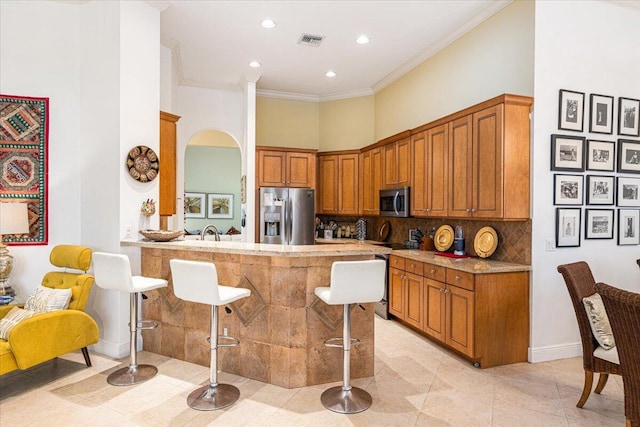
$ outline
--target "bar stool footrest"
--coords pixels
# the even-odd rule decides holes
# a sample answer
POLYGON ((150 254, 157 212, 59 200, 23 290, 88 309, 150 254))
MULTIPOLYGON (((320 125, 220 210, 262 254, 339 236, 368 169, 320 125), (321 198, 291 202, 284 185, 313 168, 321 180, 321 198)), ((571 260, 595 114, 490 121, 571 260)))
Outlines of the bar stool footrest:
MULTIPOLYGON (((238 346, 240 342, 238 338, 229 336, 219 335, 218 338, 217 347, 233 347, 238 346), (227 340, 232 341, 229 343, 225 343, 220 341, 222 340, 227 340)), ((210 345, 211 341, 211 337, 207 337, 207 341, 210 345)))
MULTIPOLYGON (((158 327, 158 323, 156 321, 152 320, 148 320, 144 319, 146 320, 140 320, 137 324, 136 326, 137 330, 147 330, 154 329, 158 327)), ((130 323, 127 324, 130 326, 130 323)))
MULTIPOLYGON (((343 341, 343 337, 333 337, 335 338, 331 338, 324 341, 324 345, 327 347, 338 348, 344 348, 343 341)), ((356 338, 351 338, 351 345, 356 345, 360 343, 360 340, 356 338)))

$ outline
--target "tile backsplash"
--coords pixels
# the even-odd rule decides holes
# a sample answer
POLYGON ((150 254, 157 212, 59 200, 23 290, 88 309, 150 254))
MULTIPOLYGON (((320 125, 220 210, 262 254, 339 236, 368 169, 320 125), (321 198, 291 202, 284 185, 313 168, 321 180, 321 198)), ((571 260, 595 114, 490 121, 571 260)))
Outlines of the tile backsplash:
MULTIPOLYGON (((447 224, 454 228, 459 225, 463 228, 463 235, 465 239, 465 251, 471 255, 476 255, 473 248, 473 241, 477 232, 483 227, 490 226, 494 228, 498 236, 498 246, 495 253, 488 259, 531 265, 531 220, 523 221, 495 221, 452 219, 406 218, 368 217, 363 217, 367 223, 367 240, 378 240, 378 230, 386 220, 390 222, 390 232, 386 242, 403 243, 408 239, 409 230, 419 228, 428 236, 432 228, 436 229, 442 225, 447 224)), ((333 220, 340 224, 353 224, 359 218, 322 215, 317 215, 324 223, 333 220)))

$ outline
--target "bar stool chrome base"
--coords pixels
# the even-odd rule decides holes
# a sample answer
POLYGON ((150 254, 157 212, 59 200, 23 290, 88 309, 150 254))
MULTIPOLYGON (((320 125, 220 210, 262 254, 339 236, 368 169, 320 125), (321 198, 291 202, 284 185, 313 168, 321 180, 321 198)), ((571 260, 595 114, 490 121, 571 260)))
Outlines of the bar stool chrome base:
POLYGON ((130 366, 116 370, 107 377, 107 382, 112 385, 117 386, 129 386, 144 382, 152 378, 157 374, 158 370, 155 366, 142 364, 144 365, 130 366))
POLYGON ((362 412, 368 409, 372 404, 372 398, 370 394, 361 388, 353 387, 349 390, 344 390, 342 386, 335 386, 324 391, 321 396, 321 402, 325 408, 334 412, 344 414, 353 414, 362 412))
POLYGON ((221 409, 232 405, 239 399, 240 393, 239 389, 233 385, 225 384, 218 384, 217 386, 213 387, 209 385, 201 387, 193 391, 187 398, 187 403, 190 408, 203 411, 208 411, 221 409))

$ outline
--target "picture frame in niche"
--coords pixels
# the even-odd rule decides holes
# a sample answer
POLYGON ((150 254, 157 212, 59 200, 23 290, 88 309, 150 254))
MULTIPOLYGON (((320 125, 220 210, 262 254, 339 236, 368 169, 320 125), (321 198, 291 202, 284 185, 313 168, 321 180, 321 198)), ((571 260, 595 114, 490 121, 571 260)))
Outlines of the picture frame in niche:
POLYGON ((636 137, 640 136, 640 100, 621 97, 619 98, 618 113, 619 120, 618 127, 618 135, 634 136, 636 137))
POLYGON ((556 247, 580 247, 580 233, 581 227, 580 225, 582 208, 556 208, 556 247))
POLYGON ((207 217, 213 219, 217 218, 221 218, 228 219, 233 218, 233 194, 207 194, 207 217))
POLYGON ((617 241, 618 245, 636 245, 640 244, 640 234, 639 230, 640 224, 640 210, 632 209, 620 209, 618 212, 618 239, 617 241))
POLYGON ((581 172, 585 170, 584 153, 585 137, 563 135, 551 134, 551 170, 558 171, 568 171, 581 172))
POLYGON ((585 239, 613 239, 614 233, 614 209, 586 209, 585 216, 585 239))
POLYGON ((609 176, 588 175, 587 178, 587 191, 586 189, 587 199, 586 203, 589 205, 613 205, 614 203, 615 191, 615 177, 609 176))
POLYGON ((584 183, 584 177, 581 175, 572 175, 554 174, 554 205, 583 205, 584 183))
POLYGON ((622 207, 640 207, 640 178, 626 177, 617 177, 617 206, 622 207))
POLYGON ((613 141, 587 140, 587 152, 586 156, 587 160, 587 170, 602 171, 614 172, 616 167, 615 158, 615 142, 613 141))
POLYGON ((617 171, 620 173, 627 173, 640 174, 640 141, 620 139, 618 141, 617 166, 617 171))
POLYGON ((559 112, 558 129, 571 131, 582 132, 583 130, 584 116, 584 103, 585 93, 573 91, 570 90, 560 89, 559 96, 559 112))
POLYGON ((201 193, 185 192, 184 203, 184 214, 185 218, 205 218, 206 210, 206 193, 201 193))
POLYGON ((589 129, 591 133, 612 134, 613 132, 613 102, 614 98, 611 96, 592 94, 590 96, 590 118, 589 122, 590 124, 589 129))

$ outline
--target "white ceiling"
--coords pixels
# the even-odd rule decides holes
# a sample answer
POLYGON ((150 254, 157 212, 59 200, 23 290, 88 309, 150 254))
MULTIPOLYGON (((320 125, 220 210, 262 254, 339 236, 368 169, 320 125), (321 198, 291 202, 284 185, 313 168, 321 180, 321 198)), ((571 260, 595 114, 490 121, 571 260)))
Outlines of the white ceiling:
POLYGON ((337 1, 185 1, 152 2, 157 6, 166 7, 161 13, 161 35, 163 45, 171 48, 180 84, 205 88, 238 89, 245 78, 260 76, 257 86, 260 95, 312 100, 330 100, 375 93, 507 5, 512 0, 337 1), (325 40, 318 48, 296 44, 303 33, 324 36, 325 40), (277 26, 269 31, 258 24, 266 16, 276 21, 277 26), (359 34, 366 34, 372 40, 366 46, 354 42, 359 34), (262 68, 252 69, 247 65, 252 59, 261 62, 262 68), (328 70, 336 71, 337 76, 329 79, 323 75, 328 70))

